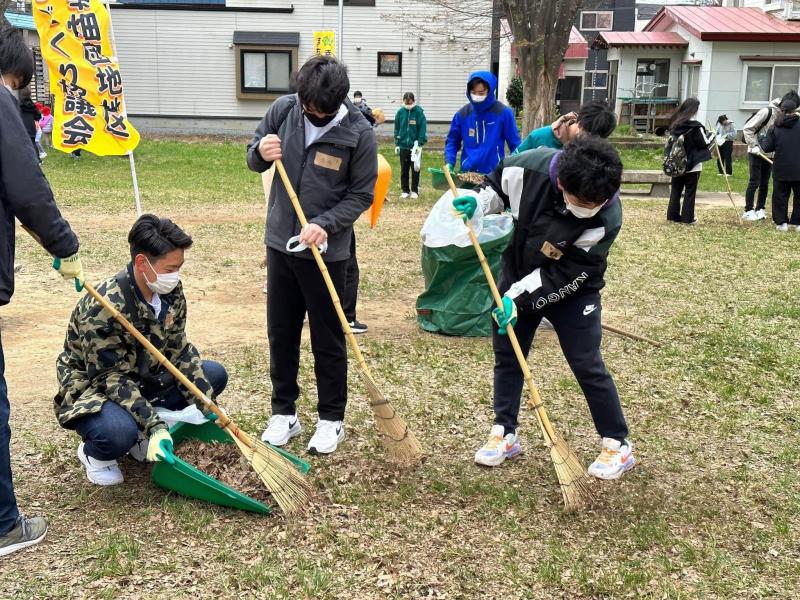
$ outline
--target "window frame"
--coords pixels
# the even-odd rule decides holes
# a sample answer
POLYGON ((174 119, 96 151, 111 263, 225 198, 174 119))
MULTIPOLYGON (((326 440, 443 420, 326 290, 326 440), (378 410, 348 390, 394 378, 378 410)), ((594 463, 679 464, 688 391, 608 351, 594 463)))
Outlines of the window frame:
POLYGON ((612 31, 614 24, 614 10, 588 10, 586 11, 581 11, 579 21, 580 25, 579 30, 584 31, 612 31), (597 15, 601 14, 606 15, 610 15, 611 23, 609 27, 597 27, 597 15), (584 27, 584 15, 595 15, 595 27, 584 27))
POLYGON ((265 87, 269 82, 267 59, 267 54, 284 54, 289 55, 289 75, 297 70, 299 48, 294 46, 268 45, 247 45, 241 44, 235 46, 236 50, 235 60, 236 64, 236 95, 239 100, 274 100, 289 93, 289 88, 279 90, 266 88, 245 88, 244 81, 244 56, 249 53, 263 54, 265 63, 265 87))
POLYGON ((800 61, 785 62, 781 61, 772 62, 766 61, 758 61, 756 62, 745 62, 742 72, 742 76, 740 90, 740 107, 743 109, 757 109, 763 107, 765 103, 769 103, 774 96, 773 90, 775 83, 775 67, 783 67, 798 68, 798 83, 795 89, 800 89, 800 61), (746 100, 747 86, 747 81, 750 68, 770 68, 770 82, 767 100, 746 100))
POLYGON ((701 64, 686 64, 686 83, 684 91, 684 100, 691 97, 697 98, 699 94, 699 84, 701 68, 701 64), (692 88, 696 88, 696 90, 690 89, 692 88), (695 91, 695 93, 691 92, 695 91))
MULTIPOLYGON (((376 7, 376 0, 343 0, 343 7, 376 7)), ((323 6, 338 6, 338 0, 323 0, 323 6)))
POLYGON ((584 84, 583 90, 608 90, 609 74, 608 70, 597 69, 597 70, 586 71, 584 75, 583 86, 584 84), (595 86, 595 75, 599 73, 605 75, 605 86, 595 86), (589 77, 592 84, 592 86, 586 86, 587 77, 589 77))
POLYGON ((403 52, 391 51, 377 51, 377 77, 402 77, 403 56, 403 52), (385 73, 381 71, 381 59, 387 55, 394 55, 398 56, 398 73, 385 73))

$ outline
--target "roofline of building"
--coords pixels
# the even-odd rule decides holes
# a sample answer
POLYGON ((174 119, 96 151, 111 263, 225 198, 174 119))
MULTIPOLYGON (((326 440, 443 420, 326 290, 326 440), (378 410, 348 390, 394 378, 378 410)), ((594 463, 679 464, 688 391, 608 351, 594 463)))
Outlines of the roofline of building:
POLYGON ((800 42, 800 33, 772 32, 701 32, 693 25, 670 10, 671 6, 664 6, 658 12, 648 23, 644 28, 643 32, 652 32, 654 26, 667 17, 683 27, 695 37, 703 41, 757 42, 800 42))
POLYGON ((166 4, 141 2, 139 3, 118 3, 113 5, 113 11, 126 9, 131 10, 203 11, 224 12, 266 13, 281 14, 290 14, 294 12, 294 4, 286 8, 256 7, 229 7, 223 4, 166 4))

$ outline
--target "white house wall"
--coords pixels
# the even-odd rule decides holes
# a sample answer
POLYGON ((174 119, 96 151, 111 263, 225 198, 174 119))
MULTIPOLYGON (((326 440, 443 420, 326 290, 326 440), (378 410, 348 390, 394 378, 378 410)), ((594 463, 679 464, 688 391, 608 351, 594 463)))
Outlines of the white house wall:
MULTIPOLYGON (((236 52, 232 45, 234 31, 300 32, 299 64, 312 54, 312 31, 337 29, 338 19, 336 6, 322 6, 322 0, 302 0, 294 3, 293 14, 219 11, 132 10, 119 7, 112 10, 119 57, 125 84, 127 110, 130 114, 155 116, 190 115, 199 117, 254 118, 263 116, 268 102, 261 100, 238 100, 236 93, 236 52)), ((360 89, 371 106, 384 108, 388 119, 392 120, 405 91, 418 91, 417 57, 420 50, 419 33, 380 17, 408 8, 408 4, 389 0, 376 0, 376 7, 346 7, 343 40, 343 59, 350 71, 351 90, 360 89), (403 52, 402 77, 377 77, 377 55, 378 51, 403 52)), ((466 101, 465 92, 467 75, 473 70, 490 68, 489 23, 487 19, 486 41, 465 43, 457 38, 452 42, 422 41, 421 96, 418 101, 431 121, 448 121, 466 101)), ((281 7, 287 2, 267 3, 262 0, 236 0, 240 5, 281 7)), ((420 15, 439 9, 414 3, 414 12, 420 15)))
MULTIPOLYGON (((617 80, 617 97, 632 98, 635 84, 637 62, 641 58, 655 59, 660 58, 670 58, 669 85, 666 95, 671 98, 681 97, 678 80, 684 55, 684 51, 672 48, 661 48, 625 47, 609 50, 608 61, 619 60, 617 80)), ((618 100, 615 107, 617 114, 621 114, 622 102, 618 100)))

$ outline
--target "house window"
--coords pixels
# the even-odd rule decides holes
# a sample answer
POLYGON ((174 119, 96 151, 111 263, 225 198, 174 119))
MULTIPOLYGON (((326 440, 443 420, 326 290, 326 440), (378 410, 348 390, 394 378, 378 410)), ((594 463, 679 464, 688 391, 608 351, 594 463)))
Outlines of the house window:
POLYGON ((581 25, 580 29, 587 31, 609 31, 613 29, 613 11, 582 11, 580 21, 581 25))
MULTIPOLYGON (((375 0, 343 0, 343 6, 374 7, 375 5, 375 0)), ((324 6, 338 6, 338 0, 324 0, 324 6)))
POLYGON ((584 87, 587 89, 607 89, 608 85, 608 71, 590 71, 585 73, 585 83, 584 87))
POLYGON ((745 65, 743 102, 748 103, 767 103, 771 98, 780 97, 791 90, 798 90, 800 86, 800 65, 789 65, 785 64, 775 65, 745 65))
POLYGON ((282 50, 254 50, 249 49, 241 51, 241 93, 250 93, 267 94, 274 93, 285 93, 289 91, 289 83, 292 61, 292 52, 282 50))
POLYGON ((700 65, 689 65, 687 68, 685 98, 693 97, 697 98, 699 90, 700 65))
POLYGON ((396 52, 378 52, 378 63, 377 76, 387 76, 398 77, 402 76, 402 53, 396 52))
POLYGON ((637 61, 636 80, 636 87, 638 95, 646 97, 666 98, 668 89, 669 79, 670 59, 650 59, 644 58, 637 61))

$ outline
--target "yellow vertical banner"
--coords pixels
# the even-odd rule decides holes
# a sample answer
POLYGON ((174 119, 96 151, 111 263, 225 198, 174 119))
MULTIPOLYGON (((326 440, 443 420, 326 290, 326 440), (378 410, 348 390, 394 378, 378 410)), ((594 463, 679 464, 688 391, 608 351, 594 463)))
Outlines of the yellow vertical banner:
POLYGON ((53 146, 59 150, 69 152, 78 149, 84 149, 97 155, 123 155, 137 147, 140 135, 125 117, 122 80, 110 38, 110 16, 100 0, 34 0, 33 16, 39 36, 42 55, 48 66, 51 93, 55 96, 54 109, 53 146))
POLYGON ((314 55, 319 55, 336 56, 336 33, 333 31, 315 31, 313 34, 313 51, 314 55))

